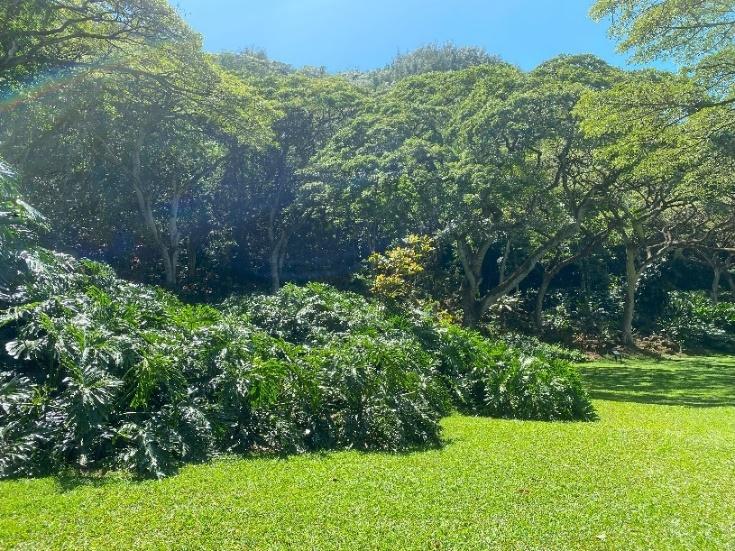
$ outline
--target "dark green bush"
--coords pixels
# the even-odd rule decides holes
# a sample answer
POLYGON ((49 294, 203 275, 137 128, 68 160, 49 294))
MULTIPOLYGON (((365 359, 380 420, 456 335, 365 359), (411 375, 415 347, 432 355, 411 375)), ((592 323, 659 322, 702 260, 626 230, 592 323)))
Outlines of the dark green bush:
POLYGON ((589 360, 587 356, 581 351, 565 347, 558 344, 547 343, 532 335, 526 335, 518 333, 509 333, 496 336, 509 346, 527 356, 534 356, 543 358, 548 361, 558 359, 576 363, 581 363, 589 360))
MULTIPOLYGON (((82 469, 127 468, 146 476, 164 476, 182 462, 203 460, 217 454, 260 452, 293 453, 311 449, 342 448, 400 450, 439 443, 439 418, 448 412, 441 386, 436 383, 433 361, 415 339, 352 335, 339 323, 351 302, 357 313, 379 311, 351 294, 341 299, 337 290, 316 287, 307 293, 341 301, 337 304, 305 310, 324 322, 282 332, 295 341, 308 341, 310 346, 289 342, 248 322, 243 315, 223 314, 207 306, 187 306, 165 291, 121 281, 104 266, 42 251, 26 257, 31 276, 14 296, 19 304, 1 314, 5 349, 10 357, 0 380, 0 473, 7 476, 52 472, 70 466, 82 469)), ((300 314, 285 306, 284 321, 300 314)), ((286 296, 300 292, 294 287, 283 292, 286 296)))
POLYGON ((334 340, 329 346, 314 350, 307 359, 318 375, 320 385, 324 390, 321 419, 327 419, 337 446, 370 449, 400 450, 422 445, 434 445, 439 443, 436 425, 441 417, 448 414, 451 408, 445 389, 435 377, 434 361, 415 339, 407 338, 394 339, 355 334, 342 340, 334 340))
POLYGON ((668 306, 662 324, 664 333, 683 348, 694 349, 711 349, 732 351, 735 347, 735 302, 722 302, 715 304, 705 292, 686 292, 674 291, 669 294, 668 306))
POLYGON ((221 308, 187 305, 163 290, 122 281, 106 266, 44 251, 23 254, 28 270, 25 281, 12 295, 13 306, 0 313, 0 336, 6 352, 0 371, 0 476, 17 476, 55 472, 65 468, 90 469, 125 468, 144 476, 163 477, 184 462, 202 461, 222 453, 293 453, 319 449, 404 450, 436 445, 440 439, 439 420, 454 406, 463 412, 533 419, 589 419, 591 409, 572 367, 562 360, 524 355, 508 346, 455 326, 438 324, 430 313, 417 311, 397 316, 357 295, 338 291, 326 285, 288 286, 275 296, 231 299, 221 308))
POLYGON ((558 359, 546 360, 542 358, 507 353, 505 360, 488 372, 486 379, 486 393, 483 414, 491 416, 536 420, 596 420, 596 413, 583 386, 578 372, 571 364, 564 360, 558 359))
POLYGON ((472 331, 449 325, 443 330, 439 348, 440 374, 451 393, 459 410, 464 413, 523 419, 546 420, 591 420, 595 418, 595 412, 575 367, 565 359, 528 355, 501 342, 493 342, 472 331))
POLYGON ((310 283, 302 287, 291 284, 284 286, 277 294, 246 297, 232 297, 224 302, 224 308, 231 313, 245 316, 250 322, 271 334, 295 343, 324 343, 337 336, 356 332, 388 330, 389 324, 384 308, 354 293, 339 291, 333 287, 320 283, 310 283))

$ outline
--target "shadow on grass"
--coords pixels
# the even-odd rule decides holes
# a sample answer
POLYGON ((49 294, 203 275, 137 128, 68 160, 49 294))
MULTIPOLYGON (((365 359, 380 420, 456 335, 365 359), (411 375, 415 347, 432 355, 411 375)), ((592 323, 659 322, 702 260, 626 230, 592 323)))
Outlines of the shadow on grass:
POLYGON ((729 357, 708 357, 658 361, 629 359, 624 363, 602 363, 592 366, 583 367, 582 371, 588 392, 593 399, 666 405, 679 405, 693 407, 710 407, 735 406, 735 358, 729 357))
POLYGON ((54 476, 59 493, 64 493, 69 492, 81 487, 103 487, 121 483, 127 483, 136 482, 140 480, 132 477, 123 476, 117 473, 113 475, 100 473, 95 475, 88 475, 71 471, 58 474, 54 476))
MULTIPOLYGON (((218 462, 268 460, 287 461, 305 456, 324 459, 341 452, 351 451, 366 455, 375 455, 389 457, 403 457, 420 454, 425 452, 442 450, 456 442, 454 438, 444 437, 440 441, 410 447, 400 450, 390 450, 347 448, 325 448, 311 450, 301 453, 255 452, 247 452, 239 454, 222 454, 206 460, 180 462, 162 480, 176 476, 183 467, 202 465, 213 465, 218 462)), ((81 472, 70 469, 56 474, 52 474, 58 493, 67 493, 82 487, 100 488, 117 484, 138 484, 155 481, 156 478, 137 475, 126 471, 103 471, 81 472)))

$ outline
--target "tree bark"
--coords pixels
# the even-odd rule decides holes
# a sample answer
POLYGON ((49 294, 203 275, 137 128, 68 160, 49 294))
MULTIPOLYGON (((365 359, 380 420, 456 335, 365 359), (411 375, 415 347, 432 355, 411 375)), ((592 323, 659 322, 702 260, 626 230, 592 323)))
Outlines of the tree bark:
POLYGON ((506 271, 508 264, 509 257, 511 248, 511 239, 509 236, 504 247, 503 256, 500 263, 499 270, 499 283, 501 283, 505 280, 506 276, 506 271))
POLYGON ((168 226, 168 243, 165 247, 168 251, 170 267, 166 275, 166 284, 171 287, 175 287, 178 280, 178 262, 180 251, 180 234, 178 226, 179 211, 181 198, 179 189, 175 188, 170 204, 170 210, 168 226))
POLYGON ((476 327, 480 321, 482 314, 479 307, 478 297, 479 291, 466 277, 461 288, 462 294, 463 326, 472 328, 476 327))
POLYGON ((543 328, 543 310, 544 300, 551 282, 554 276, 551 272, 544 270, 541 283, 537 292, 534 318, 536 327, 538 332, 541 332, 543 328))
POLYGON ((637 270, 636 265, 637 248, 632 245, 626 246, 626 290, 624 308, 622 334, 622 343, 626 346, 634 346, 633 333, 633 322, 635 311, 635 305, 636 293, 640 271, 637 270))
POLYGON ((714 265, 713 268, 713 277, 711 291, 711 297, 714 304, 717 305, 719 302, 719 293, 721 274, 722 271, 720 265, 714 265))
POLYGON ((285 240, 283 235, 272 249, 269 258, 269 262, 271 285, 272 292, 274 293, 278 292, 281 286, 282 270, 285 258, 285 240))

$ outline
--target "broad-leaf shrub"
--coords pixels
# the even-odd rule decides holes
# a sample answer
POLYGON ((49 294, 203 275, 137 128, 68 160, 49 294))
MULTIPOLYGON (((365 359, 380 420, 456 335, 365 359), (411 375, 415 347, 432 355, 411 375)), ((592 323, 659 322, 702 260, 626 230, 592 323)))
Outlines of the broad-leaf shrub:
MULTIPOLYGON (((340 302, 321 307, 316 299, 307 301, 315 307, 308 313, 323 324, 294 325, 282 334, 302 343, 314 331, 310 346, 285 340, 248 322, 245 315, 224 314, 210 307, 185 305, 164 291, 118 280, 106 267, 90 262, 77 262, 66 256, 41 251, 25 256, 31 276, 14 295, 20 304, 9 309, 0 316, 7 359, 0 382, 0 473, 7 476, 52 472, 70 466, 82 469, 127 468, 146 476, 164 477, 182 462, 202 460, 217 454, 260 452, 294 453, 312 449, 345 448, 400 450, 439 443, 439 418, 447 413, 447 400, 435 378, 433 360, 416 339, 351 335, 341 322, 348 319, 351 305, 369 317, 378 308, 323 286, 316 291, 340 302)), ((288 291, 278 298, 288 304, 288 291)), ((270 302, 263 297, 253 304, 270 302)), ((286 304, 284 320, 290 315, 286 304)))
POLYGON ((669 294, 668 306, 662 323, 662 327, 665 334, 684 348, 731 350, 735 348, 735 302, 721 302, 715 305, 711 298, 704 292, 688 292, 674 291, 669 294))
POLYGON ((463 413, 522 419, 545 420, 592 420, 597 417, 575 367, 565 359, 551 356, 533 356, 510 347, 502 341, 491 341, 472 331, 455 326, 448 326, 443 329, 439 345, 440 373, 452 396, 458 409, 463 413))
POLYGON ((592 420, 596 418, 596 413, 583 387, 580 376, 575 368, 566 361, 558 359, 547 360, 543 358, 508 353, 503 361, 489 371, 485 380, 486 390, 485 402, 482 411, 485 415, 523 419, 540 420, 592 420))
POLYGON ((510 347, 527 356, 533 356, 540 357, 546 360, 564 360, 578 364, 589 360, 583 352, 557 344, 541 341, 538 337, 531 335, 526 335, 519 333, 508 333, 495 337, 510 347))
POLYGON ((246 297, 232 297, 224 302, 224 308, 231 313, 243 316, 252 323, 273 335, 295 343, 324 343, 339 335, 370 330, 383 332, 389 328, 389 322, 383 307, 375 303, 370 303, 362 296, 349 292, 342 292, 328 285, 320 283, 310 283, 304 286, 289 284, 284 286, 277 294, 246 297))
POLYGON ((7 302, 7 292, 12 285, 18 269, 18 257, 32 242, 37 231, 45 229, 45 221, 42 215, 30 205, 20 198, 12 178, 12 174, 8 166, 0 158, 0 308, 7 302))
POLYGON ((184 462, 201 461, 223 453, 295 453, 317 449, 406 450, 440 443, 440 419, 454 406, 463 412, 535 419, 589 419, 588 400, 568 362, 537 358, 453 325, 438 323, 430 313, 419 311, 398 315, 356 294, 340 292, 326 285, 288 286, 272 297, 233 298, 220 308, 186 305, 166 291, 122 281, 103 265, 41 250, 23 254, 27 269, 26 281, 11 295, 13 306, 0 313, 0 337, 6 353, 0 366, 0 476, 36 475, 68 468, 87 469, 125 468, 144 476, 163 477, 184 462))
POLYGON ((431 312, 412 310, 400 315, 389 315, 386 309, 356 294, 340 292, 325 284, 311 284, 304 287, 288 285, 277 295, 229 301, 229 307, 271 334, 307 344, 323 343, 345 334, 389 335, 417 340, 436 362, 436 374, 458 410, 465 413, 527 419, 558 420, 589 420, 595 418, 594 409, 571 362, 585 361, 585 355, 560 346, 544 343, 533 337, 508 335, 489 340, 478 333, 451 324, 439 322, 431 312))
POLYGON ((327 419, 336 445, 372 449, 400 450, 415 445, 438 444, 438 433, 435 428, 440 418, 450 412, 450 403, 444 387, 434 376, 434 360, 415 339, 375 337, 366 335, 356 335, 333 341, 329 345, 310 354, 308 360, 318 373, 320 385, 324 388, 323 419, 327 419))
POLYGON ((277 295, 244 299, 232 299, 228 302, 230 310, 248 319, 271 334, 301 343, 312 344, 324 343, 345 334, 390 335, 404 339, 416 339, 437 363, 436 373, 457 409, 465 413, 527 419, 560 420, 589 420, 595 417, 594 410, 574 367, 569 363, 585 361, 585 356, 579 352, 556 345, 544 343, 535 338, 514 334, 488 339, 476 332, 463 329, 455 325, 438 322, 432 313, 419 310, 410 311, 400 315, 389 315, 384 308, 356 294, 341 292, 325 284, 310 284, 304 287, 287 285, 277 295))

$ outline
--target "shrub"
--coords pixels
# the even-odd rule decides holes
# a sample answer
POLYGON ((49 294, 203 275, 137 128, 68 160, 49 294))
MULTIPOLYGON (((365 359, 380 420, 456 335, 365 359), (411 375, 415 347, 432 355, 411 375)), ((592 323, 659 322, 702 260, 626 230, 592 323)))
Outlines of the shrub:
POLYGON ((684 348, 697 349, 708 349, 731 350, 735 347, 735 302, 721 302, 715 305, 705 292, 686 292, 674 291, 669 294, 668 306, 662 324, 664 333, 684 348))
POLYGON ((310 365, 316 368, 320 386, 325 390, 320 418, 327 420, 336 446, 366 449, 398 450, 439 443, 439 433, 436 429, 440 417, 449 413, 450 405, 446 391, 435 377, 433 358, 412 338, 395 339, 357 335, 334 341, 327 347, 315 350, 308 358, 310 365))
POLYGON ((465 413, 523 419, 546 420, 595 420, 595 412, 575 367, 565 359, 530 355, 513 348, 502 342, 494 342, 484 338, 477 333, 451 325, 443 330, 439 348, 440 372, 459 410, 465 413))
POLYGON ((614 277, 606 289, 589 290, 581 294, 563 290, 558 290, 549 294, 547 298, 549 305, 543 314, 544 322, 544 334, 546 338, 559 342, 570 344, 584 343, 584 349, 600 351, 610 348, 619 342, 619 335, 623 311, 623 288, 621 282, 614 277))
POLYGON ((277 294, 246 297, 232 297, 226 301, 223 306, 226 311, 241 316, 270 334, 287 340, 294 343, 324 343, 337 336, 363 331, 388 331, 389 323, 383 307, 369 302, 363 297, 354 293, 339 291, 328 285, 320 283, 310 283, 302 287, 291 284, 285 285, 277 294))
POLYGON ((587 394, 582 385, 581 379, 577 371, 570 363, 560 359, 546 360, 542 358, 512 354, 508 354, 505 359, 488 372, 485 380, 486 392, 483 413, 490 416, 507 417, 536 420, 592 420, 596 418, 596 414, 587 394))
POLYGON ((354 295, 343 295, 326 286, 292 287, 274 298, 251 299, 271 333, 247 321, 248 314, 221 313, 211 307, 186 305, 165 291, 118 280, 105 266, 43 251, 25 256, 32 277, 14 295, 19 304, 5 311, 0 318, 9 359, 0 374, 0 476, 41 474, 71 467, 82 469, 125 468, 144 476, 163 477, 183 462, 203 460, 222 453, 293 453, 313 449, 352 448, 394 451, 438 443, 440 433, 439 418, 447 412, 447 399, 436 380, 432 358, 411 335, 378 337, 375 326, 389 322, 378 315, 379 309, 354 295), (259 305, 283 303, 284 315, 281 321, 259 305), (353 324, 374 327, 371 335, 350 334, 353 324))
POLYGON ((342 293, 326 285, 288 286, 275 296, 230 299, 223 308, 187 305, 163 290, 122 281, 106 266, 44 251, 23 254, 29 275, 12 296, 15 305, 0 314, 0 333, 7 355, 0 370, 0 476, 36 475, 73 467, 79 469, 125 468, 144 476, 163 477, 183 462, 202 461, 221 453, 294 453, 319 449, 404 450, 439 444, 441 419, 454 406, 467 413, 538 419, 590 419, 592 409, 571 366, 565 361, 532 350, 523 352, 453 325, 437 322, 431 313, 418 310, 390 316, 384 308, 352 293, 342 293))
POLYGON ((436 244, 434 239, 428 236, 420 235, 409 235, 399 245, 392 248, 383 253, 373 253, 367 260, 368 269, 366 276, 370 286, 370 291, 373 295, 391 303, 411 304, 421 302, 426 299, 427 293, 422 289, 429 281, 433 281, 434 277, 427 275, 426 266, 431 263, 436 253, 436 244))
POLYGON ((527 356, 535 356, 540 357, 548 361, 559 359, 575 363, 581 363, 589 360, 583 352, 556 344, 549 343, 542 341, 535 336, 516 333, 507 333, 496 337, 504 342, 509 346, 527 356))

